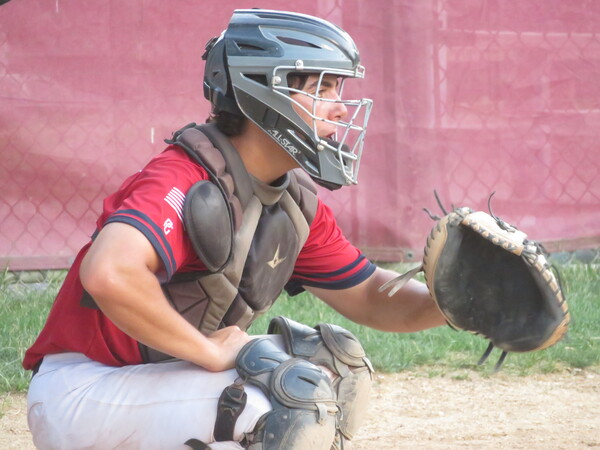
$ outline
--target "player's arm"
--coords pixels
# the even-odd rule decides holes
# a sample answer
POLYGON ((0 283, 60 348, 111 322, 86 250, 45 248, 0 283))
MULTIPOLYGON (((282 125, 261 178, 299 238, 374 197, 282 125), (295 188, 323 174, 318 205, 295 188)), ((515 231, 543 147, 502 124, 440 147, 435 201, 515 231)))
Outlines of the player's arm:
POLYGON ((82 285, 94 299, 102 311, 123 331, 137 341, 178 358, 190 361, 211 371, 219 371, 232 368, 237 354, 243 345, 249 340, 248 335, 237 327, 228 327, 218 331, 208 337, 199 332, 171 307, 163 293, 155 273, 162 269, 162 262, 149 241, 140 231, 129 225, 117 222, 106 225, 99 233, 82 262, 80 273, 82 285))
POLYGON ((353 321, 382 331, 399 332, 412 332, 447 324, 439 311, 435 303, 431 298, 426 286, 418 281, 412 280, 390 298, 386 292, 379 292, 379 287, 389 280, 395 278, 399 274, 378 267, 370 277, 357 285, 347 289, 335 290, 306 286, 307 290, 315 295, 343 315, 353 321))

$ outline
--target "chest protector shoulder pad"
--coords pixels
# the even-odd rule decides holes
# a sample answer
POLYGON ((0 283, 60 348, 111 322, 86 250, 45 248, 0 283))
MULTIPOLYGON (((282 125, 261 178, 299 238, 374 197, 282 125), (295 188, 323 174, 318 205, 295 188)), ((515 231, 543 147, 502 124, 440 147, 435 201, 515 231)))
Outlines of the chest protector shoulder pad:
MULTIPOLYGON (((186 195, 184 206, 184 220, 187 232, 197 255, 211 272, 220 272, 232 258, 234 234, 240 228, 243 211, 249 203, 255 188, 241 160, 225 136, 219 132, 216 126, 208 124, 198 126, 191 124, 174 134, 174 139, 168 142, 179 145, 209 173, 211 181, 203 180, 193 185, 186 195)), ((287 190, 293 200, 299 207, 308 224, 313 221, 317 206, 316 190, 314 183, 304 171, 299 169, 291 172, 287 190)))

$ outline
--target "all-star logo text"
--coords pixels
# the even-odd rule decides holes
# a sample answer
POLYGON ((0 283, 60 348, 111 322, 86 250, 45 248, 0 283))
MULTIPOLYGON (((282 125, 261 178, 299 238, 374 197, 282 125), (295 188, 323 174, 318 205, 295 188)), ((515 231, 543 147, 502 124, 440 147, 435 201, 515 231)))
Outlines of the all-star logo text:
POLYGON ((283 137, 281 133, 277 130, 273 129, 271 129, 267 131, 285 150, 294 155, 299 153, 299 151, 288 139, 283 137))

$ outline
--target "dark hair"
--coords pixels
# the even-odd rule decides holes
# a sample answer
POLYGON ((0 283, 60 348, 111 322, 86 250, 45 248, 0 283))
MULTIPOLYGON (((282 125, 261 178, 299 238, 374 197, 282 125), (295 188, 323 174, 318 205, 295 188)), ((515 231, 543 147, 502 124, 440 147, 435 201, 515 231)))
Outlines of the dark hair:
POLYGON ((289 87, 295 89, 302 90, 305 85, 309 75, 308 73, 290 73, 287 77, 287 82, 289 87))
POLYGON ((214 123, 223 134, 229 137, 237 136, 241 134, 245 128, 248 119, 244 116, 235 114, 225 111, 220 111, 218 112, 211 112, 208 118, 206 119, 206 123, 214 123))

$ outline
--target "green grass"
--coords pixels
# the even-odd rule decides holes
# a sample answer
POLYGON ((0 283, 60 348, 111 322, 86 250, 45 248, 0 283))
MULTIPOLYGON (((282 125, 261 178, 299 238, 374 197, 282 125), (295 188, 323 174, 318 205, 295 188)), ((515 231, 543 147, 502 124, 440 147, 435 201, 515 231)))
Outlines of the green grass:
MULTIPOLYGON (((499 350, 494 352, 483 366, 479 367, 475 365, 488 343, 481 338, 466 332, 457 332, 447 326, 410 334, 397 334, 380 332, 359 326, 345 319, 311 295, 305 293, 292 298, 284 294, 269 312, 254 323, 249 331, 252 335, 265 333, 270 319, 278 315, 283 315, 310 326, 323 322, 335 323, 348 329, 358 337, 377 370, 387 372, 424 368, 432 376, 447 374, 459 369, 473 370, 485 374, 491 374, 496 359, 499 355, 499 350)), ((571 368, 585 368, 595 370, 600 369, 600 269, 597 265, 573 264, 560 267, 564 288, 572 318, 571 326, 567 337, 554 346, 543 351, 520 354, 510 354, 504 364, 502 371, 509 374, 528 375, 535 373, 548 373, 571 368)), ((0 392, 25 391, 29 381, 30 373, 23 370, 20 365, 24 352, 33 341, 42 327, 64 274, 59 274, 47 282, 31 284, 16 282, 6 274, 0 274, 0 392)))
MULTIPOLYGON (((282 315, 312 326, 320 322, 335 323, 348 329, 358 337, 377 370, 391 372, 422 366, 436 366, 442 372, 462 368, 468 368, 486 373, 491 372, 500 352, 497 348, 483 366, 476 366, 477 362, 489 343, 480 337, 467 332, 455 331, 449 327, 441 327, 416 333, 406 334, 385 333, 359 326, 349 321, 309 294, 305 293, 293 298, 283 295, 268 313, 255 322, 249 331, 255 334, 265 333, 271 317, 282 315)), ((525 375, 532 373, 547 373, 569 368, 587 368, 600 366, 600 267, 592 265, 572 264, 559 267, 571 316, 571 325, 567 336, 551 348, 537 352, 509 354, 502 368, 503 372, 525 375)))
POLYGON ((41 283, 26 284, 21 282, 13 283, 10 277, 5 273, 0 275, 0 392, 15 391, 24 391, 27 387, 31 373, 22 369, 21 362, 25 351, 31 344, 43 326, 45 319, 62 280, 62 274, 41 283))

